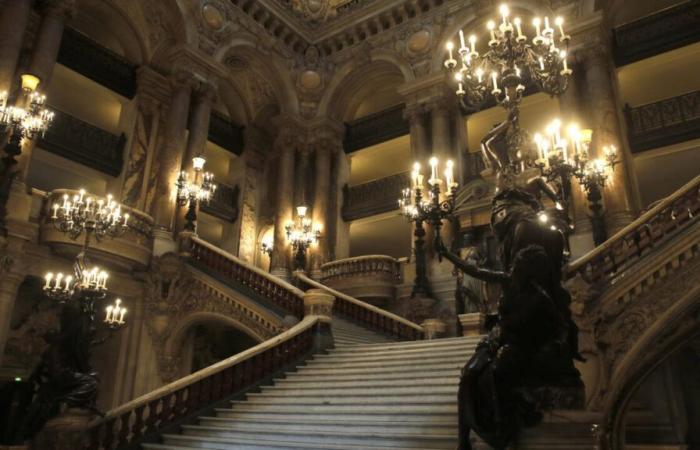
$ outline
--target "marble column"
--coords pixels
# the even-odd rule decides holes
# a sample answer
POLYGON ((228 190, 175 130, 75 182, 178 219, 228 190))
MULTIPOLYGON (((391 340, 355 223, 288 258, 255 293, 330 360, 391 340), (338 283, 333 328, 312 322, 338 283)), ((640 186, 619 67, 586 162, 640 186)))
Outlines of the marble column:
POLYGON ((596 152, 596 157, 603 157, 602 148, 606 145, 613 145, 617 148, 620 162, 606 184, 603 195, 606 212, 607 235, 611 236, 632 221, 628 170, 633 170, 631 155, 623 140, 617 110, 616 94, 613 84, 612 61, 608 44, 596 43, 583 50, 588 110, 593 131, 593 147, 596 152))
POLYGON ((11 324, 11 320, 18 289, 25 276, 12 272, 8 272, 0 276, 0 366, 2 363, 5 346, 9 335, 11 324))
POLYGON ((455 153, 451 143, 450 120, 451 112, 447 100, 443 98, 440 98, 432 101, 430 105, 431 113, 432 135, 432 155, 438 157, 443 165, 449 158, 454 160, 455 153))
POLYGON ((328 227, 328 217, 329 195, 331 179, 331 156, 335 142, 328 138, 324 138, 315 144, 315 187, 313 209, 313 223, 321 225, 322 235, 312 257, 312 274, 315 279, 320 279, 321 271, 321 266, 328 261, 329 256, 327 231, 328 227))
POLYGON ((306 146, 298 150, 297 159, 297 163, 295 172, 294 191, 294 207, 302 205, 310 206, 307 193, 308 187, 308 181, 311 175, 310 169, 311 149, 306 146))
POLYGON ((197 156, 204 153, 208 138, 211 114, 212 104, 216 95, 216 89, 213 84, 203 83, 195 88, 192 97, 192 107, 189 116, 189 122, 188 127, 189 131, 185 153, 182 162, 182 170, 189 172, 192 168, 192 159, 197 156))
POLYGON ((238 256, 245 261, 254 264, 256 260, 256 255, 260 250, 258 239, 258 220, 261 185, 263 181, 262 177, 265 161, 265 156, 268 145, 264 133, 252 124, 245 129, 245 149, 243 155, 245 163, 245 173, 242 185, 240 216, 240 226, 238 250, 238 256))
POLYGON ((0 92, 11 92, 15 78, 15 74, 32 5, 33 0, 5 0, 0 11, 0 92))
MULTIPOLYGON (((594 247, 591 222, 588 211, 588 204, 585 191, 582 190, 577 178, 572 177, 572 185, 571 198, 567 200, 569 204, 569 212, 575 232, 569 237, 571 256, 572 260, 583 255, 594 247)), ((580 92, 583 68, 573 60, 572 65, 573 73, 567 89, 559 98, 560 116, 564 124, 576 123, 582 128, 588 128, 593 125, 585 120, 587 115, 583 109, 580 92)))
POLYGON ((408 120, 410 129, 410 143, 412 160, 420 162, 424 164, 429 157, 428 134, 426 124, 425 109, 423 105, 415 104, 406 107, 404 111, 404 117, 408 120))
POLYGON ((175 206, 175 184, 180 170, 185 147, 186 128, 192 88, 191 75, 184 73, 179 73, 171 78, 172 92, 172 98, 169 108, 157 160, 153 164, 153 172, 157 178, 152 214, 156 227, 161 230, 172 231, 175 206))
POLYGON ((297 141, 294 134, 299 132, 292 124, 281 124, 274 147, 278 155, 278 163, 276 205, 273 252, 271 256, 271 274, 285 278, 290 276, 290 250, 287 241, 285 226, 293 220, 294 164, 297 141))
POLYGON ((46 3, 40 25, 34 48, 31 55, 28 72, 38 77, 41 81, 41 89, 45 91, 49 85, 60 47, 65 21, 73 12, 75 8, 75 0, 53 0, 46 3))

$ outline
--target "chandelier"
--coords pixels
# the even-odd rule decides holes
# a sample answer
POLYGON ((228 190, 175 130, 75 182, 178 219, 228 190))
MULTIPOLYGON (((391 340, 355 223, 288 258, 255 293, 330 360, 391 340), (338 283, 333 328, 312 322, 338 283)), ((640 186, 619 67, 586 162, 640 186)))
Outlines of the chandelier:
POLYGON ((297 221, 286 224, 285 228, 287 239, 292 246, 295 256, 295 270, 303 270, 306 265, 306 253, 309 247, 317 243, 321 236, 320 224, 314 224, 306 215, 308 208, 302 205, 296 208, 297 214, 297 221))
POLYGON ((104 199, 87 195, 83 188, 71 198, 68 194, 64 194, 62 203, 53 203, 51 219, 54 225, 59 231, 66 233, 74 240, 84 232, 86 233, 86 242, 91 234, 99 241, 106 236, 117 237, 123 234, 127 229, 130 216, 127 212, 122 214, 120 205, 114 201, 111 194, 104 199))
POLYGON ((181 172, 176 183, 177 191, 177 204, 180 206, 188 205, 188 210, 185 216, 186 221, 184 229, 192 232, 196 231, 197 211, 201 203, 207 204, 212 199, 217 186, 214 182, 214 177, 212 173, 202 171, 206 162, 204 157, 200 155, 193 158, 191 163, 195 174, 191 182, 186 171, 181 172))
POLYGON ((29 74, 21 75, 22 91, 26 99, 18 104, 13 106, 8 104, 9 97, 7 92, 0 92, 0 131, 11 135, 5 149, 6 156, 5 161, 7 167, 16 164, 15 157, 21 153, 21 142, 23 138, 33 139, 40 135, 43 136, 53 120, 55 114, 45 107, 46 97, 35 90, 40 81, 36 76, 29 74))
POLYGON ((542 91, 552 95, 558 95, 565 91, 571 71, 567 64, 567 50, 570 36, 564 33, 562 17, 554 19, 555 31, 548 16, 543 20, 538 17, 533 19, 534 35, 531 40, 523 32, 523 24, 520 18, 516 16, 511 22, 509 8, 505 4, 500 7, 501 22, 497 24, 492 20, 488 21, 487 26, 490 36, 488 43, 489 50, 482 55, 476 49, 477 37, 473 34, 468 37, 468 45, 463 30, 459 31, 460 45, 455 56, 453 42, 447 42, 448 59, 444 61, 445 67, 452 73, 457 84, 456 94, 474 109, 483 105, 489 92, 498 104, 506 108, 516 107, 520 102, 528 80, 534 82, 542 91))
POLYGON ((422 223, 426 222, 435 229, 437 242, 440 238, 440 231, 443 219, 452 219, 455 208, 455 202, 458 185, 454 178, 454 161, 448 160, 445 165, 444 180, 439 177, 439 159, 433 156, 430 160, 431 175, 428 180, 427 199, 425 196, 424 177, 421 173, 421 166, 419 162, 414 163, 411 175, 412 187, 404 189, 398 202, 401 214, 407 218, 409 222, 415 223, 414 238, 415 236, 416 276, 411 296, 430 294, 427 277, 427 267, 425 255, 425 230, 422 223), (443 191, 443 181, 445 186, 443 191))

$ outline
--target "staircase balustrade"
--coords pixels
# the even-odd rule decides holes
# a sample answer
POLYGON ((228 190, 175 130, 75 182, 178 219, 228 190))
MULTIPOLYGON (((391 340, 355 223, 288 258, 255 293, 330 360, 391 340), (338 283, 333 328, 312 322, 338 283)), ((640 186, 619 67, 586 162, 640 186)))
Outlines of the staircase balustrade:
POLYGON ((288 369, 313 353, 316 345, 315 337, 323 325, 317 316, 308 316, 297 325, 283 333, 250 349, 226 359, 124 404, 91 423, 87 431, 89 441, 84 448, 91 450, 103 450, 137 448, 141 442, 155 441, 158 435, 205 411, 250 388, 284 370, 288 369))
POLYGON ((295 275, 298 281, 305 290, 313 288, 324 290, 335 296, 335 302, 333 308, 333 314, 347 318, 360 325, 372 330, 392 336, 402 340, 423 340, 424 332, 422 327, 401 317, 354 298, 311 279, 301 272, 296 272, 295 275))
POLYGON ((621 230, 604 243, 586 255, 570 264, 565 271, 565 278, 572 278, 579 274, 589 283, 600 282, 612 277, 624 270, 637 261, 647 252, 662 242, 693 224, 700 213, 700 176, 697 176, 683 187, 650 209, 630 224, 621 230))
POLYGON ((190 236, 182 241, 182 249, 196 265, 206 268, 210 273, 241 284, 251 289, 275 305, 300 318, 304 316, 303 292, 290 284, 262 270, 248 264, 236 257, 194 236, 190 236))
POLYGON ((322 274, 322 282, 326 282, 333 279, 351 277, 359 275, 379 275, 385 277, 389 281, 397 282, 400 281, 400 264, 395 258, 384 255, 368 255, 358 257, 343 259, 324 264, 321 268, 322 274))

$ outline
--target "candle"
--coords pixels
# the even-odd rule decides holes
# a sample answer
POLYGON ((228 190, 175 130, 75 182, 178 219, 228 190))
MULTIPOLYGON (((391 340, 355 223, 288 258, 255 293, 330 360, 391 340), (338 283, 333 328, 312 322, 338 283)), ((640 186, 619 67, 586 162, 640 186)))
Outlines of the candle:
POLYGON ((464 34, 462 30, 459 31, 460 44, 461 44, 460 48, 460 52, 468 50, 467 49, 464 34))
POLYGON ((520 39, 524 37, 522 33, 521 24, 521 20, 519 17, 515 17, 513 21, 516 27, 517 34, 517 38, 520 39))
POLYGON ((564 71, 568 71, 567 62, 566 58, 567 54, 565 50, 563 50, 560 52, 560 56, 562 60, 563 65, 563 69, 564 71))
POLYGON ((62 277, 63 279, 63 275, 62 273, 58 273, 56 276, 55 283, 55 288, 58 289, 60 288, 62 277))
POLYGON ((561 140, 560 142, 560 146, 562 153, 562 157, 564 161, 564 162, 568 162, 567 142, 566 140, 561 140))
POLYGON ((46 283, 45 281, 44 289, 49 289, 50 287, 50 283, 54 275, 52 275, 54 274, 50 272, 46 274, 45 277, 46 283))
POLYGON ((542 139, 540 134, 536 133, 534 136, 534 141, 535 141, 538 153, 538 159, 543 159, 542 144, 542 139))
POLYGON ((563 28, 563 18, 561 17, 557 17, 555 20, 555 24, 557 25, 563 39, 565 36, 565 34, 563 28))
POLYGON ((63 289, 67 292, 70 291, 70 284, 73 278, 72 276, 67 276, 65 279, 65 289, 63 289))
POLYGON ((545 68, 544 64, 543 57, 540 56, 539 59, 540 70, 543 71, 545 70, 545 68))
POLYGON ((495 24, 492 20, 487 23, 487 27, 490 32, 491 37, 491 41, 495 41, 496 40, 495 29, 495 24))
POLYGON ((453 183, 454 183, 453 172, 453 164, 454 164, 452 160, 448 160, 446 164, 445 175, 446 181, 448 188, 451 188, 453 183))
POLYGON ((126 228, 128 222, 129 216, 130 218, 130 214, 128 213, 127 212, 124 216, 124 222, 123 224, 126 228))
POLYGON ((477 69, 476 73, 478 81, 480 84, 482 81, 483 71, 480 67, 479 69, 477 69))
POLYGON ((546 169, 547 168, 549 168, 549 160, 548 145, 547 141, 542 141, 542 145, 544 161, 546 169))
POLYGON ((53 208, 52 219, 57 219, 57 213, 59 206, 57 203, 54 203, 53 208))
POLYGON ((124 322, 124 317, 126 313, 126 308, 122 308, 121 311, 121 313, 119 319, 119 324, 123 324, 124 322))
POLYGON ((476 52, 475 50, 476 36, 472 34, 473 35, 470 35, 469 39, 471 51, 472 54, 475 54, 476 52))
POLYGON ((431 173, 431 179, 429 180, 429 184, 432 184, 431 185, 435 183, 437 179, 437 172, 438 160, 435 156, 430 159, 431 173))
POLYGON ((533 25, 535 26, 536 30, 536 37, 539 37, 540 33, 541 33, 540 28, 541 22, 540 18, 537 17, 533 19, 533 25))
MULTIPOLYGON (((449 55, 449 60, 453 60, 453 53, 452 53, 454 45, 451 41, 448 41, 446 45, 449 55)), ((205 177, 206 179, 206 176, 205 177)))
POLYGON ((111 323, 113 320, 113 307, 114 306, 110 305, 106 307, 106 313, 105 317, 104 322, 111 323))
POLYGON ((547 33, 550 30, 549 19, 546 15, 544 18, 544 26, 543 33, 547 33))
POLYGON ((493 72, 492 73, 493 91, 497 91, 498 90, 497 79, 497 74, 495 71, 493 72))
POLYGON ((68 198, 69 198, 67 194, 64 194, 63 197, 63 207, 65 208, 68 202, 68 198))
POLYGON ((502 4, 499 9, 502 17, 502 23, 505 28, 508 24, 507 18, 509 14, 509 9, 507 5, 506 4, 502 4))

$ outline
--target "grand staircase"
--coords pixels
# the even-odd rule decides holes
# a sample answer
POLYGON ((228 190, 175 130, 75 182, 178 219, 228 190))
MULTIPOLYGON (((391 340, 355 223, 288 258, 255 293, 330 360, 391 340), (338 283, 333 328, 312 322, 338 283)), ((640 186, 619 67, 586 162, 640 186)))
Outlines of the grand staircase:
POLYGON ((143 444, 144 448, 153 450, 198 448, 242 450, 325 449, 331 450, 350 449, 451 449, 456 445, 457 425, 457 389, 460 370, 474 350, 479 338, 455 338, 430 341, 390 342, 379 334, 374 337, 376 343, 368 343, 373 337, 360 328, 336 318, 333 322, 334 333, 342 335, 334 349, 325 354, 315 355, 312 360, 275 380, 272 386, 262 387, 261 392, 248 394, 245 400, 231 402, 230 407, 216 410, 216 415, 209 417, 199 417, 195 424, 182 426, 181 434, 164 434, 162 444, 143 444))

